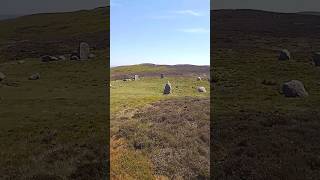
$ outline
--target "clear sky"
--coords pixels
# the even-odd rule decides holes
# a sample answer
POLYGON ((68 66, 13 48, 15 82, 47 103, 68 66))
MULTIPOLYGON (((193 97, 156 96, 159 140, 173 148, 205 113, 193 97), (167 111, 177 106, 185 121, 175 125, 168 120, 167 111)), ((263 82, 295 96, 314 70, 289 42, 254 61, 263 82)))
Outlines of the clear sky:
POLYGON ((210 0, 118 0, 110 0, 111 8, 111 66, 128 65, 144 63, 165 64, 183 64, 206 65, 210 64, 210 0))

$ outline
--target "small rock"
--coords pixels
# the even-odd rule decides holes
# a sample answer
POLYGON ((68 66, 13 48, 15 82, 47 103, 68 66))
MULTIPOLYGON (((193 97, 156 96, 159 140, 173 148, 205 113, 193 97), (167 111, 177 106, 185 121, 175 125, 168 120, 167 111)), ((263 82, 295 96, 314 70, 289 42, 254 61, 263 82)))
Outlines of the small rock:
POLYGON ((59 59, 57 57, 53 56, 51 56, 51 60, 54 61, 58 61, 59 59))
POLYGON ((282 60, 290 60, 291 59, 291 55, 289 51, 286 49, 284 49, 280 51, 279 58, 277 59, 282 60))
POLYGON ((288 82, 287 82, 282 85, 282 90, 283 94, 287 97, 305 97, 309 95, 307 91, 306 91, 304 86, 302 82, 297 80, 292 80, 288 82))
POLYGON ((160 78, 161 77, 162 80, 164 78, 164 74, 161 74, 160 78))
POLYGON ((197 88, 198 92, 202 92, 200 93, 205 92, 203 93, 207 92, 205 88, 206 87, 199 87, 197 88))
POLYGON ((50 57, 49 55, 45 55, 45 56, 40 57, 40 60, 43 62, 49 62, 51 58, 50 57))
POLYGON ((36 80, 40 79, 40 74, 38 73, 36 73, 32 75, 29 77, 29 80, 36 80))
POLYGON ((203 79, 200 77, 198 77, 197 80, 200 81, 203 79))
POLYGON ((70 60, 79 60, 79 57, 74 55, 72 55, 71 57, 70 55, 70 60))
POLYGON ((57 58, 60 60, 66 60, 66 57, 62 55, 61 55, 57 58))
POLYGON ((47 62, 60 60, 56 57, 48 55, 45 55, 40 58, 40 60, 43 62, 47 62))

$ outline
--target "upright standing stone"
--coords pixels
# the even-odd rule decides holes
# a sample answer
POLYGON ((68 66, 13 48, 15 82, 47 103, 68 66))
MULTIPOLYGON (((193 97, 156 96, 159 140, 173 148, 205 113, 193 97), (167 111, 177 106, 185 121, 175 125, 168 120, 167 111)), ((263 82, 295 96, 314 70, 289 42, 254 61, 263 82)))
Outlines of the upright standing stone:
POLYGON ((135 81, 139 80, 139 75, 135 75, 134 78, 135 81))
POLYGON ((320 66, 320 52, 317 52, 313 54, 313 61, 315 66, 320 66))
POLYGON ((279 58, 277 59, 282 60, 290 60, 291 59, 291 55, 289 51, 286 49, 284 49, 280 51, 279 58))
POLYGON ((79 52, 79 56, 81 60, 85 60, 89 59, 90 52, 90 48, 88 44, 84 42, 82 42, 81 44, 80 42, 79 52))
POLYGON ((165 78, 164 77, 164 74, 161 74, 161 79, 165 78))
POLYGON ((164 89, 163 94, 168 95, 166 94, 171 94, 172 90, 171 83, 168 81, 165 86, 164 89))

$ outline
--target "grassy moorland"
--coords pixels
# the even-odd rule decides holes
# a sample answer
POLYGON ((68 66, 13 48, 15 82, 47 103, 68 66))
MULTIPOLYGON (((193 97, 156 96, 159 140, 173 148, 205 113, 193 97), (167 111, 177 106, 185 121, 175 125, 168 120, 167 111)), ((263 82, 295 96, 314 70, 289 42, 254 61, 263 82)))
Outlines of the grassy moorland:
POLYGON ((108 70, 106 64, 109 57, 107 48, 108 28, 108 8, 101 8, 88 11, 82 11, 67 13, 41 14, 22 17, 10 20, 0 21, 0 35, 1 43, 0 71, 6 75, 6 79, 0 82, 0 179, 102 179, 106 177, 108 170, 108 163, 107 154, 109 147, 107 146, 109 129, 107 120, 109 115, 108 110, 107 84, 108 70), (40 61, 39 57, 43 54, 56 55, 68 54, 77 49, 81 41, 89 42, 96 57, 90 60, 78 61, 63 60, 45 63, 40 61), (40 73, 40 80, 31 80, 27 79, 34 73, 40 73))
POLYGON ((277 13, 249 10, 222 10, 220 11, 212 11, 212 29, 215 33, 212 37, 212 53, 214 77, 213 116, 212 156, 213 174, 213 179, 317 179, 320 174, 319 158, 320 150, 319 142, 320 88, 318 78, 320 74, 319 68, 314 66, 311 60, 312 52, 319 50, 320 45, 315 37, 319 35, 319 16, 292 14, 277 13), (305 98, 287 98, 279 92, 282 83, 294 79, 302 81, 310 95, 305 98), (291 51, 293 59, 288 61, 278 61, 279 50, 285 48, 291 51), (238 36, 239 32, 245 36, 238 36))
POLYGON ((107 85, 105 81, 106 73, 104 57, 100 57, 94 60, 82 62, 71 62, 65 61, 50 63, 42 63, 37 59, 33 60, 31 59, 22 64, 13 63, 0 66, 0 70, 7 75, 7 79, 0 84, 0 91, 1 97, 0 106, 1 126, 0 130, 1 150, 0 173, 5 177, 28 177, 39 176, 76 177, 89 176, 98 177, 103 171, 102 163, 107 149, 105 141, 108 128, 106 124, 107 116, 107 105, 106 101, 107 97, 105 91, 107 85), (35 81, 27 80, 32 73, 40 73, 41 78, 35 81))
MULTIPOLYGON (((208 80, 197 81, 196 76, 179 76, 167 74, 164 79, 160 79, 160 74, 169 69, 174 69, 174 66, 159 67, 155 65, 134 65, 131 71, 127 71, 132 66, 111 68, 111 78, 114 72, 123 75, 135 75, 130 73, 142 74, 147 71, 153 73, 143 77, 137 81, 123 81, 120 79, 111 81, 111 138, 111 177, 115 179, 139 179, 194 178, 198 177, 209 178, 209 115, 210 111, 209 100, 210 89, 208 80), (163 87, 168 80, 173 86, 173 93, 167 96, 163 95, 163 87), (201 93, 197 92, 197 86, 203 86, 209 91, 206 93, 201 93), (156 78, 154 74, 159 74, 156 78), (194 148, 189 147, 194 144, 194 148), (141 69, 140 73, 136 70, 141 69)), ((203 76, 199 71, 200 67, 194 66, 193 73, 203 76)), ((208 68, 206 75, 210 74, 208 68)))

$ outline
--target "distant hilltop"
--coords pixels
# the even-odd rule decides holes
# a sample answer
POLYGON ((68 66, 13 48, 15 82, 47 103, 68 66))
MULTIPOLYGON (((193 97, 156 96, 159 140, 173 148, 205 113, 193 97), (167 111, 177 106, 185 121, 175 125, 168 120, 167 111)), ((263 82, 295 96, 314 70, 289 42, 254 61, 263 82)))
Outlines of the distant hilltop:
POLYGON ((170 65, 162 65, 147 63, 142 64, 132 65, 122 66, 112 67, 111 70, 111 80, 119 80, 129 75, 134 75, 136 74, 142 77, 153 77, 155 76, 160 77, 161 74, 172 76, 182 76, 186 77, 190 76, 191 77, 195 75, 195 74, 202 75, 209 77, 210 71, 210 66, 208 65, 201 66, 197 65, 186 64, 170 65))
POLYGON ((146 63, 142 63, 140 64, 124 65, 113 65, 109 66, 112 68, 123 67, 138 66, 151 67, 161 66, 176 67, 202 67, 200 66, 205 67, 209 67, 209 65, 201 65, 185 64, 178 64, 172 65, 162 64, 146 63))
POLYGON ((275 13, 280 14, 291 14, 308 15, 316 15, 320 16, 320 12, 314 11, 309 11, 293 12, 287 12, 271 11, 255 9, 211 9, 212 12, 235 12, 248 13, 265 14, 275 13))
POLYGON ((21 15, 0 15, 0 20, 3 20, 16 18, 20 16, 23 16, 21 15))
POLYGON ((316 15, 320 16, 320 12, 310 11, 306 11, 302 12, 298 12, 298 14, 311 15, 316 15))

